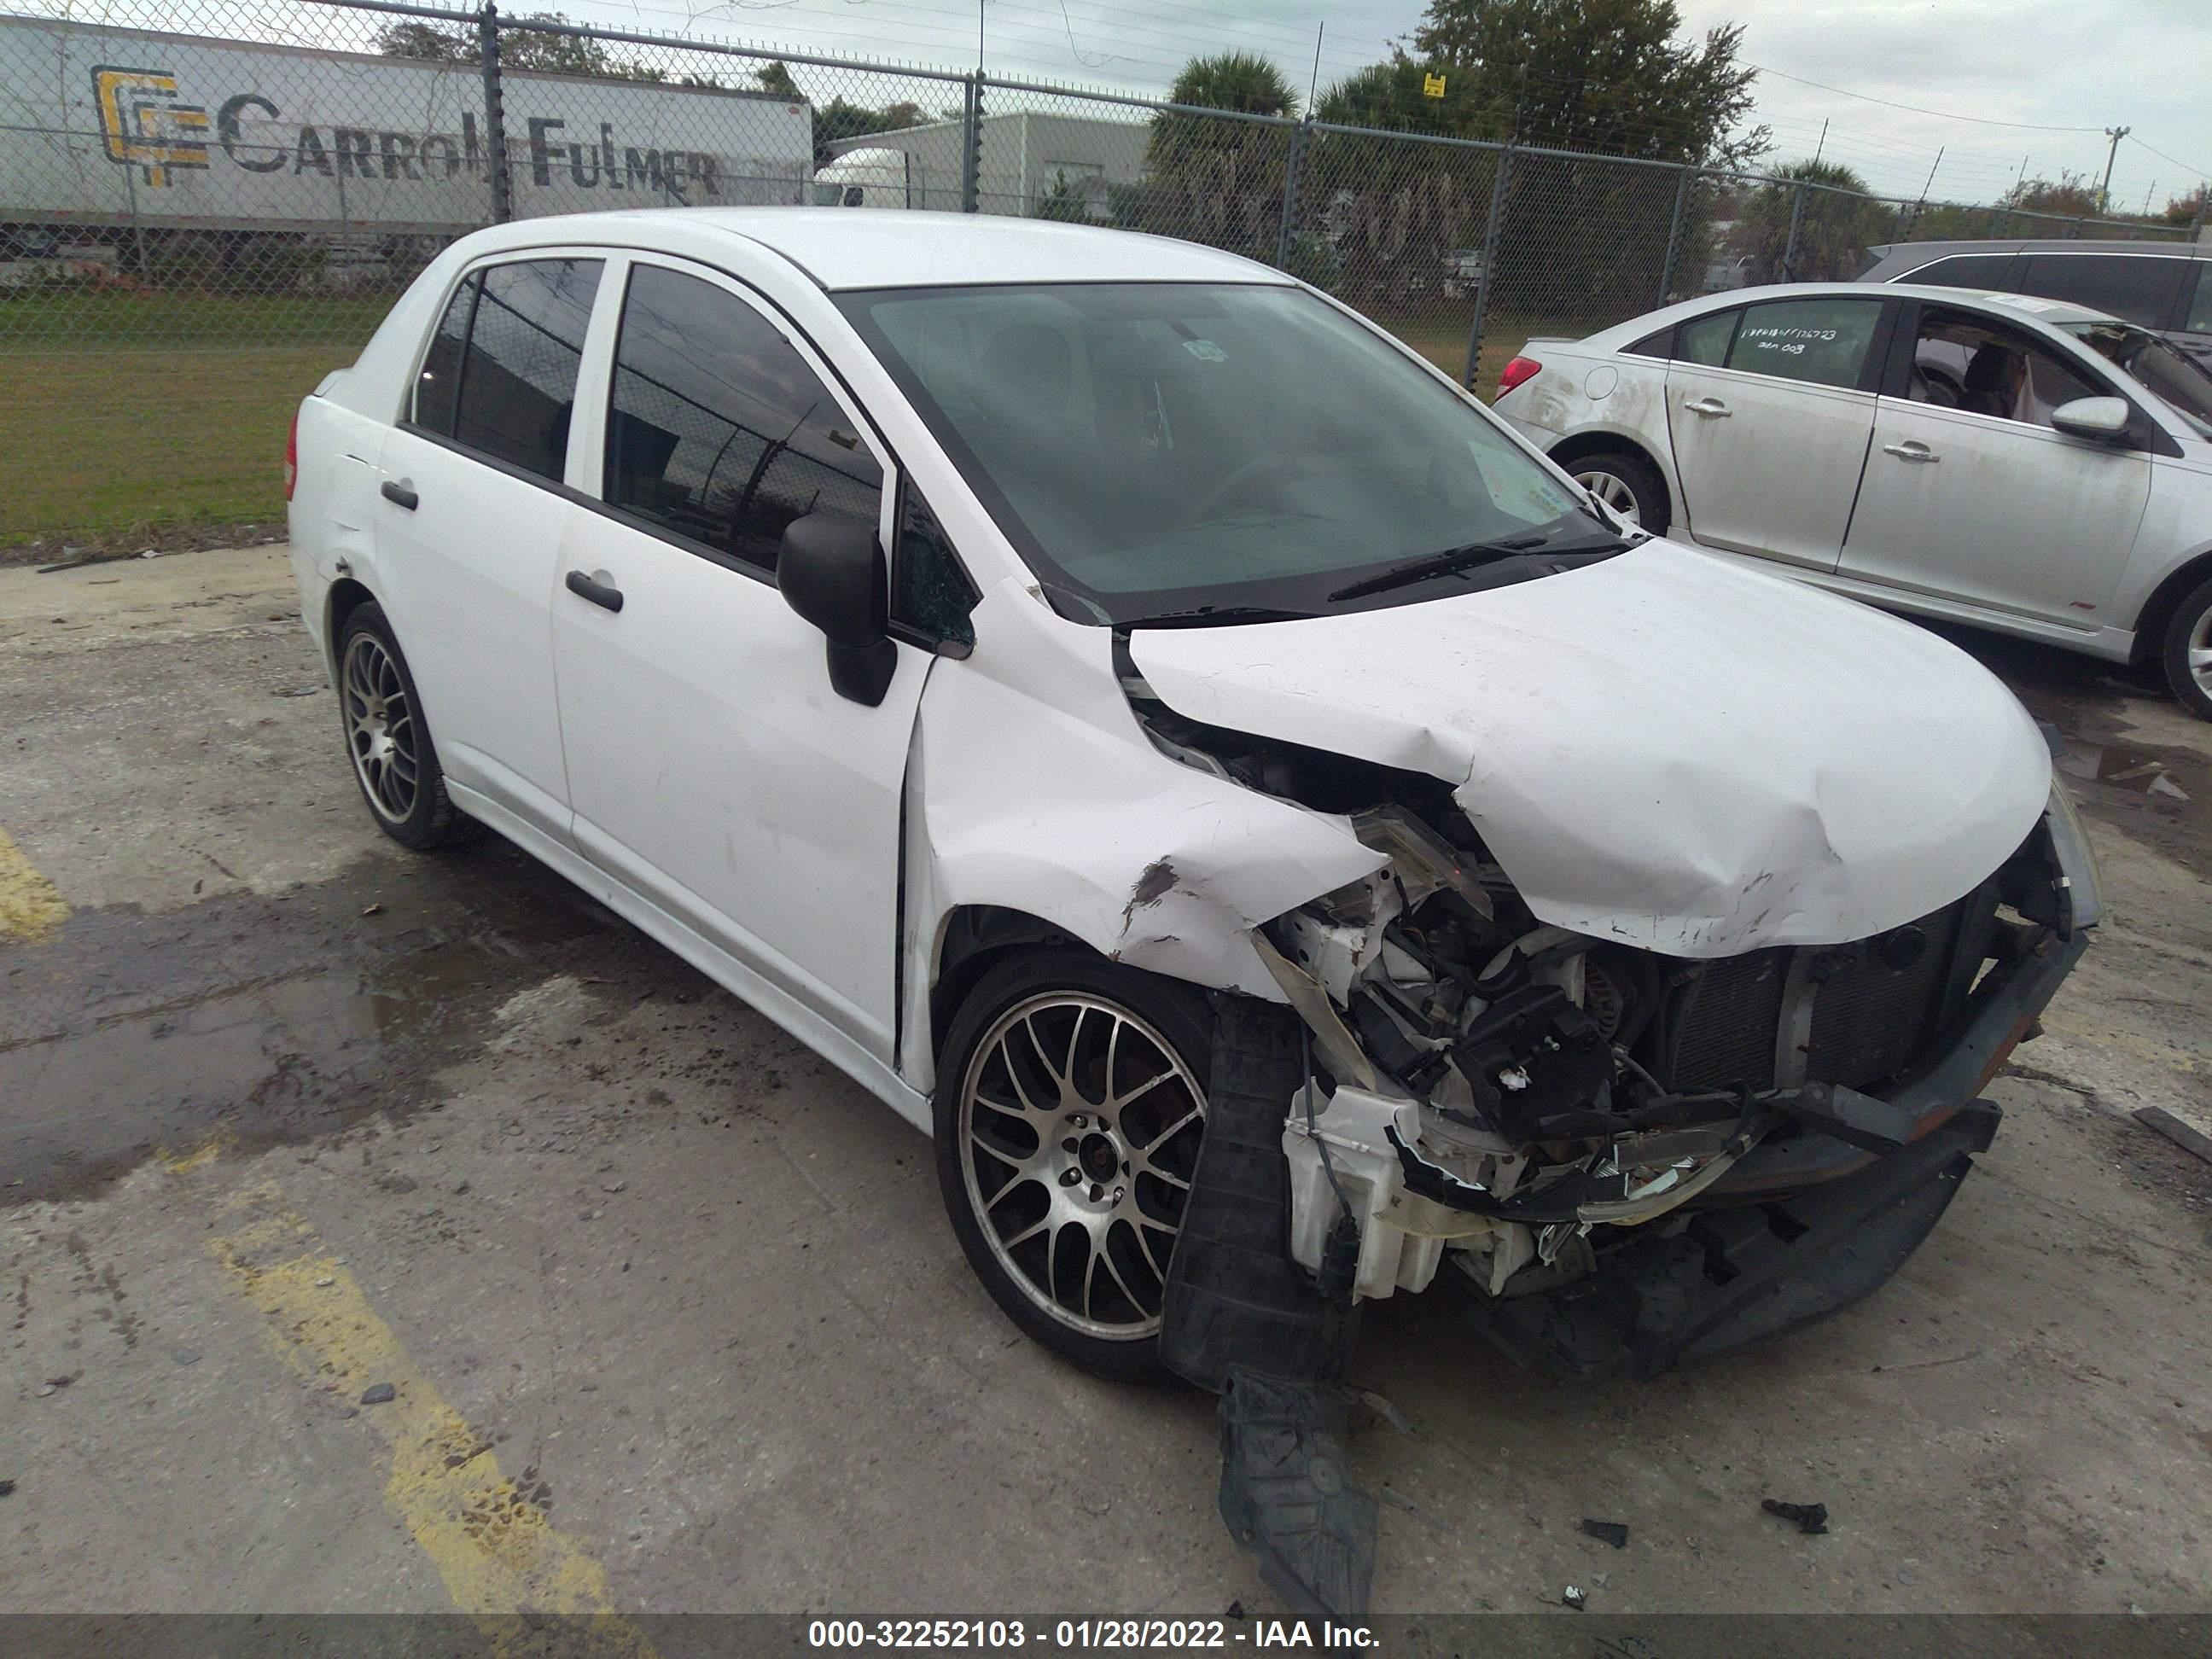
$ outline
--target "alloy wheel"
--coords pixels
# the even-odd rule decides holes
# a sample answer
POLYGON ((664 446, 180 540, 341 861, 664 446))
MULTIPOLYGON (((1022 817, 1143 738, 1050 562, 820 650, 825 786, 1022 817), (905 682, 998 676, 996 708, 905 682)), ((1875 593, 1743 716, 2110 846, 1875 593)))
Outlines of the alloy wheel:
POLYGON ((1571 474, 1574 482, 1582 487, 1618 517, 1632 525, 1640 523, 1640 514, 1633 491, 1626 481, 1610 472, 1595 471, 1571 474))
POLYGON ((395 824, 404 823, 415 810, 420 781, 419 732, 408 691, 392 653, 374 635, 364 632, 355 635, 347 646, 341 673, 341 697, 349 751, 367 798, 380 817, 395 824))
POLYGON ((961 1088, 958 1130, 968 1201, 994 1259, 1030 1300, 1054 1320, 1091 1337, 1135 1341, 1157 1335, 1170 1258, 1195 1169, 1206 1105, 1192 1072, 1158 1031, 1139 1016, 1104 998, 1070 990, 1047 993, 1013 1005, 994 1023, 974 1049, 961 1088))
POLYGON ((2207 607, 2197 618, 2185 645, 2185 661, 2188 671, 2196 684, 2209 695, 2212 695, 2212 607, 2207 607))

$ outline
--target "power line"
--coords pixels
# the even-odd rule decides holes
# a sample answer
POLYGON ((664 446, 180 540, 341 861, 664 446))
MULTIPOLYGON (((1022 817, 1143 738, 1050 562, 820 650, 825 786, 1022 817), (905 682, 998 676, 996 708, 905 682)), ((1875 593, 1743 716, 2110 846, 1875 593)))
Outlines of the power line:
POLYGON ((2130 131, 2130 136, 2133 143, 2155 156, 2196 175, 2201 179, 2212 175, 2212 170, 2195 167, 2173 157, 2149 144, 2130 131))
POLYGON ((1887 100, 1820 82, 1758 64, 1746 64, 1761 73, 1838 94, 1904 111, 1936 118, 2019 130, 2075 133, 2103 133, 2100 127, 2068 126, 2008 121, 1934 110, 1887 100))

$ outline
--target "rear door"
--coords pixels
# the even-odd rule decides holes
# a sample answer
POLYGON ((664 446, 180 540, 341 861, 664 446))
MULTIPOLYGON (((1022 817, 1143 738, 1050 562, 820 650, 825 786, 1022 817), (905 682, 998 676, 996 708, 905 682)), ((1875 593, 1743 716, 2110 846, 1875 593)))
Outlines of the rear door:
POLYGON ((787 607, 774 574, 784 527, 800 514, 833 514, 893 535, 898 483, 879 442, 798 328, 725 274, 641 255, 628 264, 610 371, 593 395, 587 501, 570 509, 555 600, 560 708, 579 851, 763 980, 769 989, 888 1063, 893 1060, 902 795, 909 738, 931 653, 903 641, 887 695, 871 708, 831 690, 823 635, 787 607))
POLYGON ((421 364, 409 412, 382 445, 377 526, 380 592, 410 663, 441 764, 454 783, 477 790, 563 845, 569 840, 567 790, 555 690, 550 608, 562 535, 570 509, 562 494, 579 368, 604 265, 601 258, 532 255, 475 268, 453 293, 421 364))
POLYGON ((2125 623, 2105 614, 2148 501, 2152 461, 2142 449, 2074 437, 2051 428, 2051 410, 2077 398, 2123 394, 2087 362, 1976 309, 1917 305, 1907 317, 1875 418, 1874 445, 1839 569, 1850 576, 2085 629, 2125 623), (1931 368, 1962 363, 1957 385, 1931 368))
POLYGON ((1895 303, 1880 297, 1810 296, 1762 303, 1705 317, 1680 326, 1667 378, 1668 423, 1687 530, 1694 540, 1711 546, 1825 570, 1833 569, 1844 542, 1874 425, 1874 378, 1884 318, 1895 303))

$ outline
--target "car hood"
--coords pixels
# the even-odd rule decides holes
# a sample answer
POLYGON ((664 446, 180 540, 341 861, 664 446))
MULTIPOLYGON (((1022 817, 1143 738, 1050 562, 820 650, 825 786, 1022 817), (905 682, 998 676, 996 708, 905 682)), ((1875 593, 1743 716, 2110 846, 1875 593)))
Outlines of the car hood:
POLYGON ((1735 566, 1668 540, 1653 540, 1605 562, 1511 586, 1364 612, 1272 624, 1134 631, 1129 651, 1154 693, 1187 718, 1442 778, 1538 919, 1686 957, 1724 957, 1763 945, 1832 943, 1862 938, 1923 915, 1966 894, 2017 848, 2046 807, 2051 768, 2044 738, 2012 694, 1964 653, 1916 627, 1846 600, 1735 566))

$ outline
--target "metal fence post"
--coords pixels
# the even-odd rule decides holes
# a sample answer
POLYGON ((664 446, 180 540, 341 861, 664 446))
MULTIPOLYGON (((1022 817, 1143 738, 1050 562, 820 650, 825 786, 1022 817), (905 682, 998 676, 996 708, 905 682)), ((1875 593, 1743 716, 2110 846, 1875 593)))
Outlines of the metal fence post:
POLYGON ((1690 192, 1698 170, 1693 163, 1683 167, 1678 184, 1656 302, 1660 307, 1667 304, 1680 252, 1690 192))
POLYGON ((1795 281, 1796 259, 1808 187, 1804 181, 1798 181, 1793 192, 1790 218, 1781 265, 1782 280, 1788 282, 1795 281))
POLYGON ((967 80, 963 113, 961 184, 961 211, 970 215, 979 211, 979 200, 984 73, 980 68, 967 80))
POLYGON ((478 32, 486 128, 486 151, 490 173, 491 214, 494 223, 504 223, 513 219, 512 180, 509 173, 504 117, 496 4, 486 3, 478 15, 478 32))
POLYGON ((1297 208, 1303 153, 1310 131, 1310 114, 1291 129, 1274 264, 1278 269, 1287 270, 1297 216, 1297 208))
POLYGON ((1497 264, 1514 148, 1510 140, 1498 155, 1481 258, 1480 279, 1470 328, 1463 386, 1472 392, 1478 378, 1484 323, 1496 279, 1497 264))

